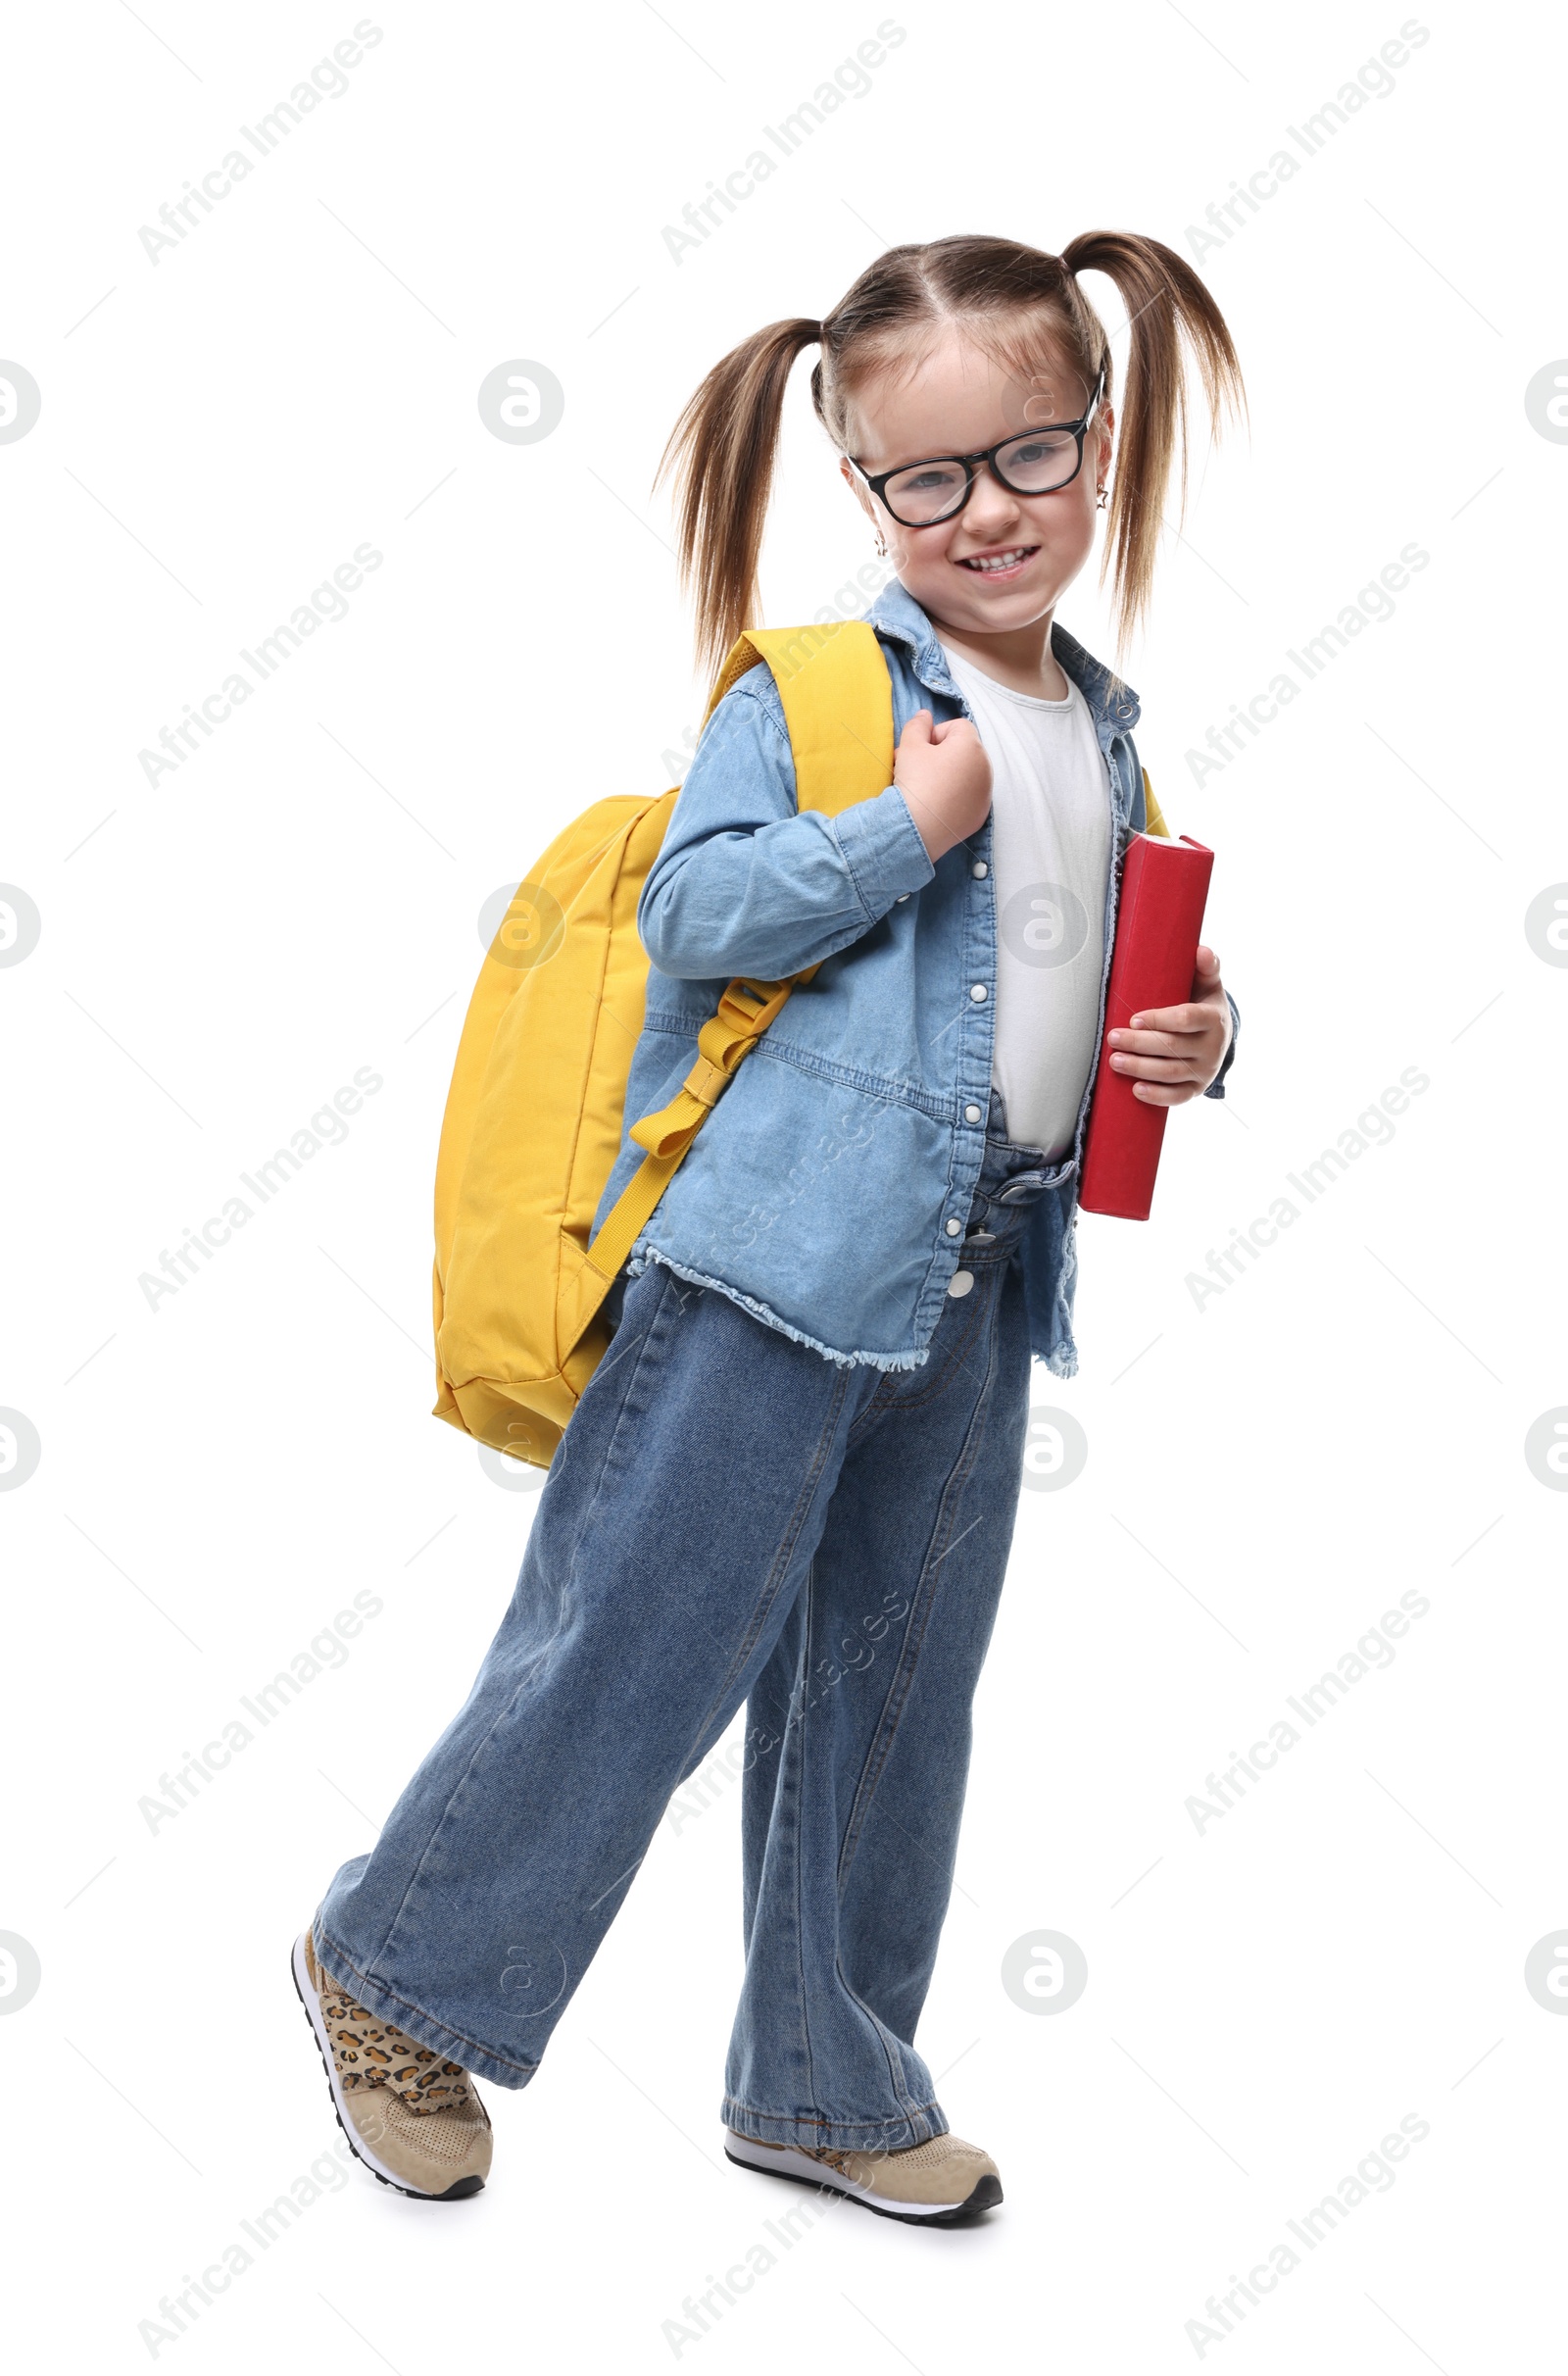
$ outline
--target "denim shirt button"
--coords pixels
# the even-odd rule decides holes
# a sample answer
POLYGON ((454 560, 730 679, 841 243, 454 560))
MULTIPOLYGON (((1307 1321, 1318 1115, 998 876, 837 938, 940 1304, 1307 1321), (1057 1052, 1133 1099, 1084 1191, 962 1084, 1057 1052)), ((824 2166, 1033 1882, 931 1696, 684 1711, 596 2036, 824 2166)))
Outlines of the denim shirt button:
POLYGON ((985 984, 973 984, 969 993, 971 1000, 976 1003, 984 1003, 989 995, 985 984))
POLYGON ((981 1108, 974 1104, 968 1104, 964 1110, 964 1118, 970 1123, 977 1123, 982 1117, 981 1108))
POLYGON ((962 1298, 970 1292, 974 1284, 974 1275, 970 1271, 959 1269, 955 1272, 949 1282, 947 1290, 948 1297, 962 1298))
POLYGON ((961 1223, 957 1218, 950 1218, 946 1224, 947 1234, 951 1237, 960 1235, 961 1223))
POLYGON ((987 863, 983 861, 974 862, 971 869, 972 875, 977 880, 985 877, 989 871, 987 863))

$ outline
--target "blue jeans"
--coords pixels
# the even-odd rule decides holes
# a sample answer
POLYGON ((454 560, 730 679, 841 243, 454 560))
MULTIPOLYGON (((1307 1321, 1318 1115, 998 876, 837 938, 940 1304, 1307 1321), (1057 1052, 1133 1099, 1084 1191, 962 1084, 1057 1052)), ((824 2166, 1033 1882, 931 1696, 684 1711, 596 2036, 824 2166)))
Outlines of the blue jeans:
POLYGON ((743 1783, 745 1981, 728 2057, 724 2122, 768 2142, 898 2152, 948 2128, 914 2038, 949 1900, 970 1747, 970 1708, 1009 1556, 1028 1415, 1030 1354, 1019 1246, 1035 1197, 1064 1169, 991 1128, 956 1279, 924 1367, 903 1373, 835 1364, 656 1262, 627 1285, 614 1336, 572 1419, 538 1505, 516 1590, 468 1698, 404 1792, 372 1853, 344 1864, 326 1893, 314 1929, 319 1962, 371 2010, 475 2075, 523 2087, 634 1876, 669 1800, 748 1702, 743 1783))

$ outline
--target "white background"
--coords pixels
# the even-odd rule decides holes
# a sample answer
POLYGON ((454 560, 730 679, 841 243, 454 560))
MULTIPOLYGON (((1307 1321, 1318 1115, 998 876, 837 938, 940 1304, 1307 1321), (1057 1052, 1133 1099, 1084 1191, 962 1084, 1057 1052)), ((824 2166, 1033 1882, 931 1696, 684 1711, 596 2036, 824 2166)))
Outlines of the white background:
MULTIPOLYGON (((590 798, 658 788, 701 707, 654 466, 681 400, 735 340, 783 314, 823 314, 883 245, 972 228, 1055 247, 1103 223, 1176 245, 1399 30, 1399 9, 896 7, 907 38, 767 183, 677 264, 660 234, 875 31, 877 7, 387 8, 349 83, 155 265, 137 236, 352 30, 353 8, 99 4, 12 21, 0 153, 11 262, 0 346, 43 390, 38 425, 0 451, 6 527, 3 876, 37 904, 40 944, 1 975, 11 1270, 0 1399, 39 1430, 37 1473, 3 1495, 11 1835, 0 1921, 38 1953, 42 1986, 3 2023, 18 2365, 140 2368, 147 2321, 336 2137, 284 1956, 338 1862, 361 1850, 467 1685, 512 1586, 532 1508, 429 1415, 428 1211, 436 1133, 486 901, 590 798), (384 1612, 195 1803, 152 1832, 137 1803, 360 1592, 384 1612), (149 784, 137 758, 365 541, 385 557, 349 605, 175 770, 149 784), (364 1065, 385 1086, 196 1278, 151 1311, 137 1281, 364 1065), (566 390, 560 429, 528 447, 487 433, 477 386, 507 359, 543 361, 566 390)), ((1561 1848, 1562 1499, 1527 1468, 1525 1429, 1568 1400, 1560 1242, 1563 970, 1531 953, 1524 911, 1568 871, 1553 702, 1565 452, 1526 420, 1526 383, 1568 348, 1557 242, 1560 59, 1544 13, 1437 7, 1394 80, 1203 262, 1246 366, 1252 426, 1200 465, 1129 676, 1145 702, 1140 745, 1170 821, 1217 850, 1209 926, 1245 1016, 1232 1099, 1174 1115, 1153 1220, 1083 1224, 1079 1379, 1036 1388, 1087 1430, 1089 1464, 1068 1490, 1027 1494, 989 1672, 953 1911, 920 2038, 956 2128, 997 2153, 1007 2201, 978 2231, 935 2236, 837 2209, 679 2355, 706 2370, 965 2368, 1487 2370, 1532 2363, 1559 2327, 1564 2022, 1525 1990, 1526 1952, 1568 1920, 1561 1848), (1185 1280, 1410 1065, 1431 1088, 1239 1281, 1199 1309, 1185 1280), (1411 542, 1430 566, 1241 756, 1198 785, 1184 758, 1411 542), (1242 1803, 1199 1832, 1184 1805, 1409 1590, 1429 1611, 1242 1803), (1183 2332, 1409 2113, 1429 2136, 1222 2344, 1183 2332), (1091 1977, 1075 2007, 1042 2019, 1004 1993, 1004 1951, 1039 1928, 1078 1941, 1091 1977)), ((486 2091, 499 2138, 490 2189, 457 2207, 403 2202, 356 2172, 156 2356, 186 2368, 666 2367, 681 2307, 806 2197, 729 2168, 716 2116, 741 1954, 735 1791, 657 1844, 529 2093, 486 2091)), ((794 389, 763 599, 773 622, 810 618, 871 553, 804 396, 794 389)), ((1063 621, 1106 653, 1105 609, 1086 577, 1063 621)))

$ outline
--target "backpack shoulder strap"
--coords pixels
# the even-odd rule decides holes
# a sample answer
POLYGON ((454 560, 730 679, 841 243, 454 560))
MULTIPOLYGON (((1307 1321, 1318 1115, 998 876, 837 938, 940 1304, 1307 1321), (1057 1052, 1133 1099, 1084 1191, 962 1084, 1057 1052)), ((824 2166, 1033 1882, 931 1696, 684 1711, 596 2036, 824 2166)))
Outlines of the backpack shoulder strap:
MULTIPOLYGON (((707 716, 744 673, 761 662, 769 668, 779 691, 794 758, 798 810, 834 816, 884 791, 892 782, 895 760, 890 672, 874 632, 865 621, 852 620, 793 629, 752 629, 737 640, 720 670, 707 716)), ((603 1286, 584 1304, 583 1324, 624 1261, 700 1127, 744 1060, 773 1021, 797 981, 808 979, 814 967, 784 981, 736 979, 728 984, 715 1015, 702 1027, 697 1061, 676 1098, 662 1110, 635 1121, 630 1136, 646 1150, 643 1161, 587 1251, 586 1262, 603 1286)))
POLYGON ((875 631, 862 619, 795 628, 750 629, 735 642, 716 682, 709 716, 741 675, 761 662, 769 668, 781 698, 795 765, 798 809, 834 816, 884 791, 893 781, 894 752, 891 678, 875 631))

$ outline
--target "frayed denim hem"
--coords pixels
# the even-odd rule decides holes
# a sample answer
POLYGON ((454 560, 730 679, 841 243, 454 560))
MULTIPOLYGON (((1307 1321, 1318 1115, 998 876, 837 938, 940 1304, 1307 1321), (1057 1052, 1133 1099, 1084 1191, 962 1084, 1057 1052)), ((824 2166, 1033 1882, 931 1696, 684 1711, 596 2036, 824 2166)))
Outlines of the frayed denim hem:
POLYGON ((470 2074, 511 2090, 522 2089, 531 2080, 539 2066, 507 2058, 454 2031, 356 1968, 344 1950, 324 1938, 318 1922, 312 1931, 313 1946, 318 1965, 368 2010, 470 2074))
POLYGON ((726 2095, 721 2113, 726 2128, 735 2133, 767 2144, 877 2153, 899 2153, 950 2132, 947 2118, 936 2102, 917 2107, 907 2117, 860 2122, 828 2119, 813 2113, 779 2115, 761 2112, 726 2095))
POLYGON ((851 1368, 863 1365, 885 1372, 911 1371, 924 1365, 930 1357, 927 1349, 887 1355, 861 1351, 848 1354, 827 1345, 791 1325, 765 1305, 719 1279, 680 1264, 660 1250, 646 1245, 635 1248, 627 1265, 628 1275, 636 1278, 651 1261, 659 1262, 689 1282, 716 1291, 764 1325, 814 1352, 835 1365, 851 1368))

